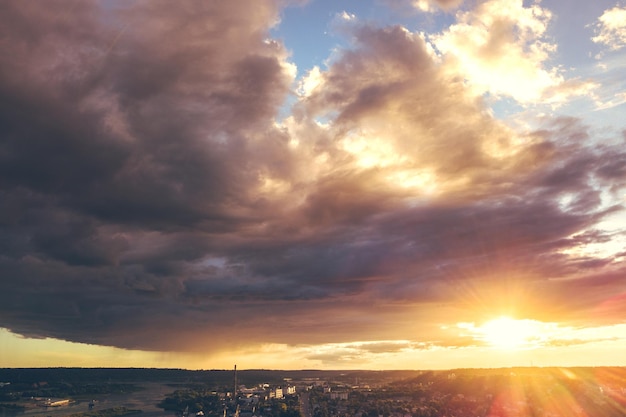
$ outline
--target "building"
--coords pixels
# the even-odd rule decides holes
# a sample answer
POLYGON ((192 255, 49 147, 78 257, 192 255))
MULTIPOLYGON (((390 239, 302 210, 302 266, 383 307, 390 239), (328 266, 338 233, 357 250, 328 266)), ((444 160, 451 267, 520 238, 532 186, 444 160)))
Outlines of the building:
POLYGON ((330 392, 330 399, 335 400, 348 400, 348 392, 330 392))

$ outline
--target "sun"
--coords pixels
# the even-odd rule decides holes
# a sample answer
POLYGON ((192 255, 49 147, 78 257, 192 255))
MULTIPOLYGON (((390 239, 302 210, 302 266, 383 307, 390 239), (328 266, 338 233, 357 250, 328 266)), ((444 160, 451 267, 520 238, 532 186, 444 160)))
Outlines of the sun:
POLYGON ((538 346, 548 335, 545 323, 528 319, 516 319, 502 315, 501 317, 491 320, 476 328, 479 338, 491 346, 499 349, 512 350, 530 348, 538 346))

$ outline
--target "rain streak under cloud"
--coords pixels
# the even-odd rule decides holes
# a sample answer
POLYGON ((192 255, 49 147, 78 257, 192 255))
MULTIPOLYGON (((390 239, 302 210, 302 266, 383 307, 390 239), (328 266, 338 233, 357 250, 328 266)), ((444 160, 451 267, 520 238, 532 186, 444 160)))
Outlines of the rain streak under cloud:
MULTIPOLYGON (((386 0, 336 9, 325 1, 62 1, 39 2, 6 1, 0 14, 0 321, 5 341, 17 335, 26 341, 58 340, 173 355, 203 355, 205 368, 248 360, 246 367, 281 367, 280 356, 292 358, 284 367, 413 368, 490 365, 477 359, 495 344, 486 332, 502 315, 539 330, 520 342, 520 349, 575 349, 603 343, 616 352, 626 347, 626 213, 626 126, 622 121, 626 91, 623 76, 626 38, 625 5, 599 1, 582 19, 562 2, 386 0), (326 5, 324 42, 333 42, 316 67, 302 67, 288 46, 294 38, 308 34, 280 30, 290 17, 326 5), (580 23, 576 39, 566 30, 568 19, 580 23), (581 49, 576 56, 567 42, 577 42, 581 49), (385 9, 385 22, 370 18, 385 9)), ((163 366, 195 366, 172 360, 163 366)), ((0 365, 12 366, 12 352, 0 365)))

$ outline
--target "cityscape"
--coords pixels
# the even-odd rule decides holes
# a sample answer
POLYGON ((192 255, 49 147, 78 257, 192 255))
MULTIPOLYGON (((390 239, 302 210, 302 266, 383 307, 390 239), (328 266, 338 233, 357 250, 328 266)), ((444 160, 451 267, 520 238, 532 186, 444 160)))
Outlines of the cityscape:
POLYGON ((42 369, 0 370, 0 377, 12 377, 13 382, 3 382, 0 388, 0 415, 35 416, 41 415, 83 417, 140 415, 147 416, 288 417, 506 417, 624 416, 626 412, 626 368, 535 368, 463 369, 442 371, 290 371, 244 370, 197 371, 142 369, 58 369, 42 369), (133 397, 144 397, 143 403, 133 401, 133 397))

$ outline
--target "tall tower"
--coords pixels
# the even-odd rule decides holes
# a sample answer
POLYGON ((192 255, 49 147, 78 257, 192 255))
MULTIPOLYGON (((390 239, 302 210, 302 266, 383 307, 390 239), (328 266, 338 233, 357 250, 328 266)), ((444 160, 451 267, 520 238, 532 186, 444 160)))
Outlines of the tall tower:
POLYGON ((237 368, 235 363, 234 368, 234 383, 233 398, 236 402, 237 396, 238 385, 237 376, 237 368))

